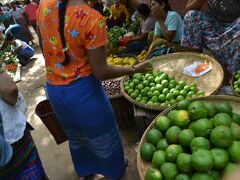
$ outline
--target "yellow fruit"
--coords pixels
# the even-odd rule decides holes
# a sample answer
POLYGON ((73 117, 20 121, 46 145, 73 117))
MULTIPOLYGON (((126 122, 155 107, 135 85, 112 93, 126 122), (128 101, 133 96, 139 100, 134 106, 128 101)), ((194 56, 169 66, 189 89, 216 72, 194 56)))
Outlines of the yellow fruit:
POLYGON ((146 49, 145 51, 144 49, 141 53, 142 55, 147 53, 146 49))

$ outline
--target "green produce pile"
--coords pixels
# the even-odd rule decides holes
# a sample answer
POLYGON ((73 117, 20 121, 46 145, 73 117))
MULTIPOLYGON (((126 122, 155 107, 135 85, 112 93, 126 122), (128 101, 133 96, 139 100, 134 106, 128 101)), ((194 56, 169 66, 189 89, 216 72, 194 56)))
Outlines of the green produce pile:
POLYGON ((182 80, 178 82, 172 77, 162 72, 158 71, 156 72, 150 72, 145 74, 137 73, 133 75, 130 79, 124 82, 124 90, 130 97, 138 102, 149 105, 153 106, 157 106, 166 107, 172 105, 185 99, 201 96, 203 96, 206 94, 202 91, 198 91, 196 83, 187 84, 182 80))
POLYGON ((11 48, 11 46, 7 46, 5 49, 1 50, 0 51, 0 59, 2 62, 3 63, 7 65, 9 64, 13 64, 16 63, 16 56, 14 56, 10 54, 11 48))
POLYGON ((235 92, 240 95, 240 70, 238 70, 235 75, 234 78, 233 83, 233 87, 235 92))
POLYGON ((219 103, 214 103, 206 101, 195 101, 191 103, 187 100, 185 100, 178 103, 177 109, 170 111, 166 116, 162 115, 156 121, 155 127, 149 130, 146 134, 146 143, 142 144, 140 148, 140 155, 143 160, 151 162, 152 166, 145 172, 145 180, 161 180, 165 179, 172 180, 216 180, 221 179, 221 177, 230 173, 236 169, 237 165, 240 161, 240 115, 233 112, 231 105, 225 102, 219 103))
POLYGON ((134 32, 136 35, 138 31, 140 26, 140 21, 135 21, 131 23, 124 24, 123 27, 117 26, 115 26, 108 31, 109 47, 112 48, 117 48, 118 46, 118 42, 119 38, 123 37, 126 33, 130 32, 134 32))
POLYGON ((109 47, 111 48, 118 47, 118 42, 119 38, 123 36, 123 35, 127 33, 127 30, 125 28, 117 26, 115 26, 109 30, 108 33, 109 47))

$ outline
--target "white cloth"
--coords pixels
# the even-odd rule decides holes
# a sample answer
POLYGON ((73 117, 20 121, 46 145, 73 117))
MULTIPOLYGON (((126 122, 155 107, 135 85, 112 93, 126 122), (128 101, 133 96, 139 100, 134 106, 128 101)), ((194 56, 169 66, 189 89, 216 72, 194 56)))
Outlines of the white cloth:
POLYGON ((24 49, 28 47, 28 44, 25 42, 18 39, 15 40, 16 46, 12 45, 11 44, 11 49, 12 51, 16 49, 21 46, 23 50, 24 49))
POLYGON ((2 124, 4 132, 4 137, 5 141, 11 144, 15 143, 23 137, 26 126, 27 117, 23 114, 26 112, 26 105, 24 99, 21 94, 19 94, 18 99, 18 100, 15 106, 12 106, 8 104, 1 98, 0 99, 0 111, 2 118, 2 124))
POLYGON ((17 19, 23 18, 23 14, 22 16, 23 12, 23 10, 19 8, 16 8, 15 12, 12 8, 9 12, 10 14, 14 19, 18 20, 17 19))

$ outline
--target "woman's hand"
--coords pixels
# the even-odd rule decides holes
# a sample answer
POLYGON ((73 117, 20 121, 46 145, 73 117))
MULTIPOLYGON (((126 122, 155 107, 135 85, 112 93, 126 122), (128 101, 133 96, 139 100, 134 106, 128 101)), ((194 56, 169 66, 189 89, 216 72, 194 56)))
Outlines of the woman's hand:
POLYGON ((143 61, 143 62, 138 64, 134 66, 136 70, 137 73, 145 73, 146 72, 154 70, 153 69, 151 61, 143 61))

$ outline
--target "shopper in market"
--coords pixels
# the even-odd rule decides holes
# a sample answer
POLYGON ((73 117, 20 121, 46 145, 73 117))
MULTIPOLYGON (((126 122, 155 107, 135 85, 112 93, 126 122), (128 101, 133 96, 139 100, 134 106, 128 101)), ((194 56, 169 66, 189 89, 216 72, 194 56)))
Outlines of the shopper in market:
POLYGON ((33 39, 34 39, 32 34, 29 29, 27 21, 23 15, 23 10, 17 7, 16 6, 15 1, 13 0, 10 1, 11 9, 9 12, 12 17, 13 17, 16 22, 17 23, 21 25, 24 29, 24 31, 26 35, 27 39, 27 42, 29 45, 30 41, 33 45, 33 39))
POLYGON ((128 10, 125 5, 121 4, 120 1, 121 0, 115 0, 115 2, 110 8, 110 17, 106 19, 108 29, 109 28, 110 28, 114 26, 121 26, 124 24, 122 23, 127 23, 129 20, 129 14, 128 10))
POLYGON ((127 49, 128 53, 133 54, 139 54, 148 44, 148 35, 150 31, 153 31, 156 20, 155 19, 151 14, 151 10, 147 4, 142 3, 137 5, 137 11, 139 14, 141 21, 139 30, 136 36, 134 37, 129 38, 127 42, 127 49))
POLYGON ((12 55, 16 55, 18 60, 19 60, 19 63, 24 66, 28 64, 33 56, 34 56, 34 49, 29 45, 25 42, 20 40, 21 39, 15 39, 12 35, 8 34, 5 38, 7 42, 8 45, 11 45, 11 51, 12 55))
POLYGON ((18 89, 12 78, 3 70, 0 63, 0 97, 1 95, 0 102, 0 179, 30 179, 43 180, 47 179, 40 159, 35 145, 28 128, 26 126, 26 118, 24 112, 26 109, 23 97, 19 94, 18 89))
POLYGON ((23 12, 25 13, 28 20, 35 31, 36 31, 36 14, 38 6, 35 2, 31 2, 30 0, 26 0, 25 2, 25 6, 23 8, 23 12))
POLYGON ((50 102, 56 114, 59 121, 64 128, 68 137, 71 155, 74 166, 77 173, 80 177, 84 177, 95 174, 102 174, 112 180, 118 179, 124 174, 125 168, 124 154, 121 140, 113 111, 108 99, 102 87, 101 80, 109 79, 131 74, 138 72, 144 72, 151 70, 148 61, 131 67, 121 67, 108 66, 106 62, 105 51, 104 47, 107 42, 106 24, 104 18, 96 11, 88 5, 88 1, 76 0, 51 0, 41 0, 38 10, 37 17, 37 23, 39 34, 40 44, 45 60, 46 68, 47 90, 50 102), (59 22, 59 26, 55 25, 59 22))
POLYGON ((190 11, 185 15, 184 22, 184 27, 183 36, 181 44, 186 47, 190 48, 195 51, 202 52, 203 48, 207 48, 222 65, 224 69, 228 69, 229 72, 233 74, 237 70, 240 68, 240 4, 240 0, 189 0, 185 8, 190 11), (206 1, 209 6, 209 12, 204 12, 200 10, 206 1))
POLYGON ((8 11, 4 11, 1 7, 0 10, 0 25, 2 23, 4 26, 6 30, 11 24, 15 24, 14 20, 11 15, 10 15, 8 11))

